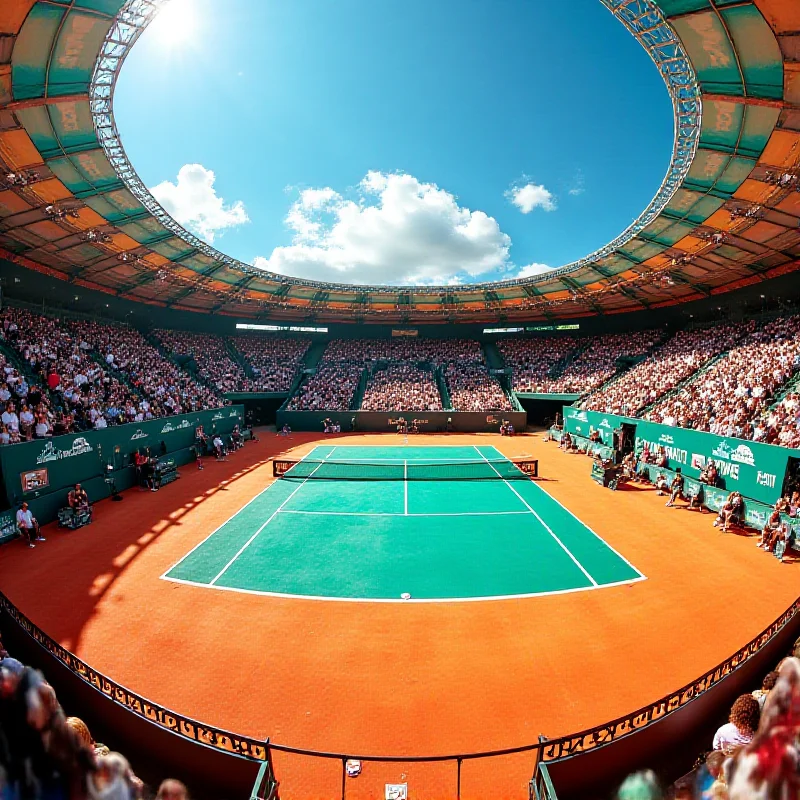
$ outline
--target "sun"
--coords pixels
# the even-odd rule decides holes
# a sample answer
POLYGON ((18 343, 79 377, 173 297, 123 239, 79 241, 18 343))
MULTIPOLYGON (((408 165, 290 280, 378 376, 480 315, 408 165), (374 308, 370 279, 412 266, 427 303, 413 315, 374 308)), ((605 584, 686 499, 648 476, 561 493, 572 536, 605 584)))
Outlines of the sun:
POLYGON ((149 27, 149 32, 153 34, 162 46, 169 48, 181 46, 195 39, 198 31, 198 23, 197 6, 195 0, 167 0, 158 13, 149 27))

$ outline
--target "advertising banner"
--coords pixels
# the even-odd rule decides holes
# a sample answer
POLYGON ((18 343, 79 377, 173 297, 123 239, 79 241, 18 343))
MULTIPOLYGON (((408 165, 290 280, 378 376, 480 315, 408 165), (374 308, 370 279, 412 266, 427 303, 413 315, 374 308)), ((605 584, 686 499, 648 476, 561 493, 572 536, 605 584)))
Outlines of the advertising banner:
POLYGON ((770 505, 774 503, 780 495, 790 458, 800 458, 800 451, 766 444, 719 436, 709 433, 662 425, 638 419, 578 409, 564 406, 564 426, 566 431, 587 438, 591 430, 598 430, 604 444, 613 446, 613 430, 623 423, 636 424, 636 446, 637 452, 647 443, 651 450, 663 447, 668 459, 668 468, 675 470, 678 466, 687 477, 697 478, 710 459, 714 459, 719 475, 719 487, 727 492, 737 490, 745 497, 770 505))
POLYGON ((150 447, 151 456, 158 457, 191 447, 195 441, 195 431, 200 424, 209 435, 215 432, 228 435, 236 424, 244 426, 244 406, 236 405, 218 409, 130 424, 0 447, 0 466, 9 501, 13 507, 24 499, 28 500, 54 493, 64 494, 67 488, 78 482, 85 483, 104 478, 109 464, 114 472, 132 464, 134 452, 150 447))

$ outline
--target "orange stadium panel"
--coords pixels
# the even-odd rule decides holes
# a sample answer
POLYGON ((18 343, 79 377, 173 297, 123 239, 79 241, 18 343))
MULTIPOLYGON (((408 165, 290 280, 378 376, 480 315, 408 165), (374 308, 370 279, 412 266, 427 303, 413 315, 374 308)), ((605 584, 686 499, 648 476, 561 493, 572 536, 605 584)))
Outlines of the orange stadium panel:
POLYGON ((24 129, 18 129, 4 132, 0 134, 0 157, 13 168, 25 168, 42 162, 42 158, 38 150, 24 129))
POLYGON ((786 228, 766 221, 760 221, 742 233, 742 236, 748 240, 760 243, 765 243, 778 236, 786 232, 786 228))
POLYGON ((791 34, 800 31, 800 6, 796 0, 755 0, 755 4, 767 21, 777 34, 791 34))
POLYGON ((37 0, 3 0, 0 4, 0 33, 13 35, 17 34, 32 7, 37 0))
POLYGON ((72 193, 58 179, 50 179, 34 184, 31 191, 41 199, 44 203, 53 203, 73 197, 72 193))
POLYGON ((712 228, 724 231, 729 231, 735 220, 728 211, 724 209, 720 209, 713 214, 706 220, 705 225, 712 228))
POLYGON ((775 130, 772 135, 760 159, 760 163, 780 167, 794 167, 800 145, 800 134, 781 130, 775 130))
POLYGON ((775 190, 774 187, 757 180, 747 179, 734 194, 733 197, 755 203, 763 204, 775 190))
POLYGON ((29 210, 31 207, 21 196, 9 190, 0 192, 0 217, 23 212, 29 210))

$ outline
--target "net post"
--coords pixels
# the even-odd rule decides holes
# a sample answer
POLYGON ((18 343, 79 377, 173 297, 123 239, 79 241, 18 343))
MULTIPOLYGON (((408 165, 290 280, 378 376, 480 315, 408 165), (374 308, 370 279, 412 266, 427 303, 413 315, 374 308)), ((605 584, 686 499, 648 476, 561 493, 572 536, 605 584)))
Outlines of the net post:
POLYGON ((341 761, 342 761, 342 771, 341 794, 341 800, 345 800, 346 788, 346 778, 347 774, 346 771, 346 767, 347 759, 343 757, 341 761))
POLYGON ((461 776, 462 764, 463 758, 458 756, 457 761, 457 794, 456 796, 457 800, 461 800, 461 776))

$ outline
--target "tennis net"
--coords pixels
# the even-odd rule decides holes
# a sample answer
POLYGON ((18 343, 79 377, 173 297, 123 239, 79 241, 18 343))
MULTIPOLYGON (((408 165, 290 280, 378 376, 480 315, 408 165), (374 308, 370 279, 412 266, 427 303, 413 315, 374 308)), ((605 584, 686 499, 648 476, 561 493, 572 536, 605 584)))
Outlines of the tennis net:
POLYGON ((369 462, 306 460, 277 460, 273 461, 273 476, 281 478, 307 480, 311 479, 368 481, 373 480, 399 481, 478 480, 527 480, 538 476, 538 460, 526 460, 510 461, 505 459, 495 460, 440 462, 403 461, 369 462))

